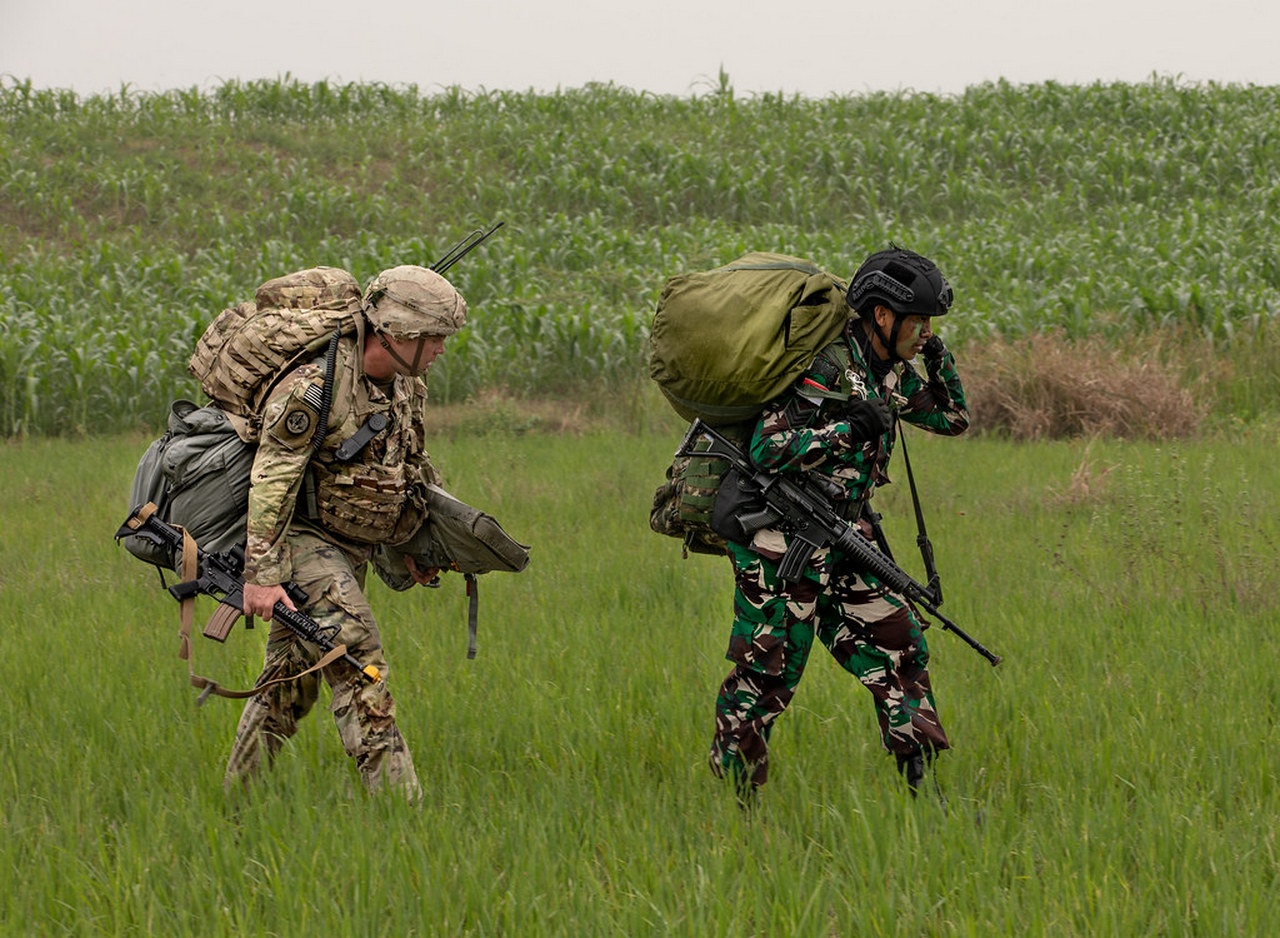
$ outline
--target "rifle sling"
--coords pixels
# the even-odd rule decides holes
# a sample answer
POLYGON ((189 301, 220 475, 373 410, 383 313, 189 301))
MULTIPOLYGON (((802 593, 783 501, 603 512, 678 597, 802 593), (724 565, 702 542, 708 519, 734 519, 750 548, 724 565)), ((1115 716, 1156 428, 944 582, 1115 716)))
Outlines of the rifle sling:
MULTIPOLYGON (((210 695, 233 699, 242 699, 254 696, 271 686, 295 680, 310 673, 318 671, 346 655, 348 651, 346 644, 340 644, 329 650, 314 664, 301 672, 264 681, 247 690, 231 690, 223 687, 217 682, 195 673, 193 651, 190 635, 194 618, 195 594, 180 600, 180 645, 178 657, 188 662, 190 685, 201 690, 196 706, 202 705, 210 695)), ((183 581, 189 582, 198 578, 198 549, 194 539, 184 528, 179 528, 183 536, 181 574, 183 581)), ((228 633, 242 612, 221 602, 205 629, 205 634, 216 633, 225 628, 228 633)), ((129 521, 132 528, 140 527, 158 508, 149 502, 129 521)))
POLYGON ((279 677, 260 682, 252 688, 244 690, 230 690, 219 685, 216 681, 197 675, 192 671, 190 681, 193 687, 203 689, 197 700, 197 705, 201 705, 211 695, 234 699, 242 699, 255 696, 268 688, 277 684, 294 681, 306 675, 320 670, 347 654, 348 650, 346 644, 341 644, 328 651, 323 657, 310 667, 298 673, 279 677))
POLYGON ((935 604, 941 604, 941 586, 933 556, 932 546, 927 533, 924 517, 907 449, 905 434, 901 432, 901 421, 897 420, 899 430, 898 438, 908 478, 910 492, 912 498, 917 530, 917 542, 925 569, 926 578, 929 588, 938 590, 935 604))
MULTIPOLYGON (((189 680, 192 686, 202 690, 197 699, 197 706, 202 705, 210 695, 233 699, 242 699, 254 696, 274 685, 294 681, 308 674, 319 671, 348 654, 348 646, 340 643, 328 651, 314 664, 299 672, 259 682, 252 688, 241 690, 227 689, 215 681, 195 673, 190 638, 191 614, 186 611, 188 604, 194 605, 194 596, 182 601, 183 610, 180 616, 182 624, 181 630, 182 642, 179 657, 187 659, 189 663, 189 680)), ((224 628, 228 633, 243 613, 227 603, 220 603, 205 629, 205 634, 216 638, 210 631, 217 632, 224 628)), ((292 630, 282 629, 282 634, 293 635, 292 630)), ((186 571, 184 562, 184 576, 186 571)))

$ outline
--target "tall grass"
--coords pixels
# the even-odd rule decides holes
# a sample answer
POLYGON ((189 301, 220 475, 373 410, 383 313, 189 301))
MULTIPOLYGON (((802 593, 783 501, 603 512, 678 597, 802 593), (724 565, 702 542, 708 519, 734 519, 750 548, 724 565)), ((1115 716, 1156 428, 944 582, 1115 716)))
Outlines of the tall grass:
MULTIPOLYGON (((198 709, 177 653, 176 608, 149 570, 111 543, 133 464, 146 438, 29 441, 0 447, 0 475, 10 496, 0 508, 0 679, 9 715, 0 734, 0 860, 13 885, 0 896, 0 931, 13 934, 690 935, 1270 935, 1280 926, 1275 753, 1280 689, 1272 566, 1280 533, 1275 432, 1253 427, 1230 445, 1085 442, 1025 445, 991 439, 911 439, 951 616, 1006 658, 995 670, 950 635, 931 632, 935 688, 955 746, 939 763, 949 814, 928 798, 912 803, 877 742, 867 694, 818 654, 773 738, 774 768, 757 818, 747 821, 704 766, 730 611, 729 570, 715 558, 680 559, 679 545, 646 530, 648 501, 680 432, 673 419, 642 433, 435 433, 431 449, 455 492, 491 510, 534 550, 527 572, 481 578, 480 656, 466 660, 466 601, 459 582, 400 595, 370 586, 388 646, 400 719, 428 793, 420 808, 364 796, 322 704, 264 782, 243 798, 225 799, 219 782, 239 707, 217 698, 198 709)), ((265 633, 237 630, 225 646, 198 639, 198 670, 243 686, 255 677, 265 633)), ((893 485, 883 493, 890 535, 911 565, 909 497, 893 485)))
MULTIPOLYGON (((956 285, 960 303, 945 325, 954 345, 977 346, 992 336, 1013 340, 1049 329, 1124 344, 1136 333, 1176 328, 1207 339, 1215 362, 1244 361, 1274 372, 1273 353, 1251 358, 1280 306, 1280 264, 1274 256, 1280 189, 1276 88, 1184 84, 1171 79, 1085 86, 987 84, 955 96, 902 93, 808 99, 775 95, 737 96, 724 75, 718 88, 687 98, 656 96, 604 84, 546 94, 282 80, 226 83, 213 88, 82 96, 13 79, 0 80, 0 434, 61 433, 155 425, 171 397, 195 393, 183 367, 193 339, 219 309, 246 298, 261 280, 314 263, 347 267, 363 280, 393 263, 430 262, 470 228, 503 219, 501 234, 453 271, 475 314, 435 376, 437 399, 454 402, 498 387, 517 395, 561 393, 603 380, 617 387, 642 375, 648 322, 664 279, 682 270, 721 263, 750 249, 771 249, 806 255, 846 276, 865 253, 893 239, 936 257, 956 285)), ((1223 411, 1256 394, 1247 386, 1223 394, 1223 411)))

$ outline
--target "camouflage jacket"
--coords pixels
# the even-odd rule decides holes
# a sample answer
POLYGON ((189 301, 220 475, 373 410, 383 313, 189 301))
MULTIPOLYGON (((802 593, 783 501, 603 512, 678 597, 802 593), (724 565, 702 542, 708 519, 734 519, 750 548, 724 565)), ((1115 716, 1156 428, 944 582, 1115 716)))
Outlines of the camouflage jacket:
MULTIPOLYGON (((760 468, 778 472, 816 471, 836 479, 846 490, 852 505, 869 498, 875 487, 888 483, 887 466, 896 439, 893 427, 873 440, 854 440, 846 415, 849 401, 887 397, 902 420, 938 434, 956 435, 968 428, 969 418, 962 384, 949 349, 936 359, 924 359, 924 377, 908 362, 897 362, 881 382, 875 379, 857 342, 850 342, 847 332, 822 350, 794 387, 767 406, 757 422, 750 444, 750 456, 760 468)), ((850 329, 860 328, 855 320, 850 329)))
POLYGON ((426 384, 422 379, 399 376, 382 385, 364 377, 355 338, 348 337, 340 343, 334 390, 325 437, 317 451, 310 445, 319 417, 319 399, 324 377, 323 360, 299 366, 279 383, 264 406, 261 439, 252 472, 248 511, 245 578, 262 586, 291 580, 292 570, 285 535, 292 524, 305 527, 356 556, 367 560, 376 544, 402 542, 416 532, 426 515, 424 482, 441 483, 425 447, 426 384), (376 413, 385 417, 386 423, 353 458, 341 459, 338 449, 376 413))

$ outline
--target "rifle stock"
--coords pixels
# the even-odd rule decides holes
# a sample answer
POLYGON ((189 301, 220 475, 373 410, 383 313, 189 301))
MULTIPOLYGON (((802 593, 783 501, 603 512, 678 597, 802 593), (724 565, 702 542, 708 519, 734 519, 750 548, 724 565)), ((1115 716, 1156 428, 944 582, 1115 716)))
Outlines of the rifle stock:
POLYGON ((709 446, 700 454, 721 457, 758 493, 764 508, 737 516, 737 520, 748 533, 774 525, 788 535, 789 545, 777 569, 783 581, 793 582, 799 579, 815 551, 823 547, 830 547, 850 557, 857 569, 876 578, 880 582, 938 620, 945 631, 951 631, 994 666, 1002 660, 938 610, 940 589, 927 587, 913 578, 832 507, 828 493, 820 492, 821 482, 815 478, 795 478, 763 471, 756 467, 739 448, 716 430, 699 420, 694 420, 675 455, 688 456, 698 438, 707 438, 709 446))

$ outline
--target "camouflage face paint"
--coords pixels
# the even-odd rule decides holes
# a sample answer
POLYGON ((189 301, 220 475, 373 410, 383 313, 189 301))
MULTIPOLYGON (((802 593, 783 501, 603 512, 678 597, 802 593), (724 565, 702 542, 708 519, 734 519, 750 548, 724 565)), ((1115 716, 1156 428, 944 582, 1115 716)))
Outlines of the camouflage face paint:
POLYGON ((923 346, 926 340, 925 334, 930 333, 929 324, 931 318, 917 315, 900 316, 899 323, 899 331, 895 349, 897 356, 903 360, 909 360, 915 357, 923 346))

